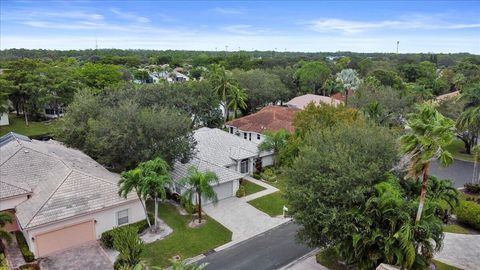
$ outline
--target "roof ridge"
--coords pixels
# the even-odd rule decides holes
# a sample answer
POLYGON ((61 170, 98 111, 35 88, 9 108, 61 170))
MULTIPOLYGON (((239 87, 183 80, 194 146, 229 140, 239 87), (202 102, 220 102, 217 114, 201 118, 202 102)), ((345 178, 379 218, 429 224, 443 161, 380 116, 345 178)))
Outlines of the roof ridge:
POLYGON ((45 153, 36 149, 30 147, 24 146, 24 148, 27 148, 38 153, 42 154, 55 159, 56 160, 60 161, 62 163, 68 168, 71 170, 75 169, 74 168, 63 161, 64 160, 56 156, 52 155, 48 153, 45 153))
POLYGON ((105 179, 101 178, 97 176, 95 176, 91 174, 89 174, 85 172, 81 171, 77 169, 73 169, 71 170, 79 173, 90 177, 95 178, 104 182, 109 183, 113 185, 118 186, 118 183, 114 183, 105 179))
POLYGON ((4 180, 1 180, 0 178, 0 182, 1 182, 7 185, 20 189, 24 190, 28 192, 32 192, 32 190, 28 190, 23 187, 21 187, 11 183, 4 180))
POLYGON ((48 197, 37 210, 27 222, 25 227, 29 227, 28 226, 40 211, 51 198, 56 192, 63 184, 73 171, 73 169, 70 169, 70 171, 58 185, 52 192, 48 197))
POLYGON ((21 144, 20 145, 21 147, 11 155, 6 160, 0 164, 0 166, 4 164, 8 161, 15 155, 23 148, 25 147, 21 144))

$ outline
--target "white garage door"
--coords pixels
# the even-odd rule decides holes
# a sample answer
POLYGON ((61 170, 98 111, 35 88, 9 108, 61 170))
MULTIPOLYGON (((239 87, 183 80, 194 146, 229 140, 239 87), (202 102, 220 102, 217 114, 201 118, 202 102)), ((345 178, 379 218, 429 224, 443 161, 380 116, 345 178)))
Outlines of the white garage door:
MULTIPOLYGON (((218 200, 220 201, 220 200, 228 198, 234 196, 233 191, 233 182, 231 181, 229 182, 223 183, 218 185, 214 187, 214 189, 217 195, 218 200)), ((211 201, 204 199, 203 200, 204 204, 208 204, 212 202, 211 201)))
POLYGON ((53 252, 62 250, 84 243, 91 241, 96 240, 95 233, 94 220, 89 220, 83 222, 58 229, 52 230, 47 232, 43 232, 34 236, 34 241, 36 244, 37 257, 41 257, 53 252))

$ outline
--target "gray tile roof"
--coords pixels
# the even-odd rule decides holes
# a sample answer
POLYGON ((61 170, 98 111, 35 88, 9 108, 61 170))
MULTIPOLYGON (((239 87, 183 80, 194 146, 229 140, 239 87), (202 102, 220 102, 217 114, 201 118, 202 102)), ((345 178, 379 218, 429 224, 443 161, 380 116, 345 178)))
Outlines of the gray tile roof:
POLYGON ((222 166, 227 166, 235 164, 235 161, 258 156, 258 144, 241 138, 237 136, 216 128, 208 128, 204 127, 194 131, 194 138, 197 142, 196 149, 196 157, 203 160, 222 166))
MULTIPOLYGON (((117 195, 119 175, 110 172, 92 159, 80 151, 66 147, 55 141, 20 140, 14 139, 0 146, 0 199, 26 193, 33 193, 30 199, 16 206, 16 214, 22 228, 27 228, 103 209, 127 201, 117 195)), ((133 193, 128 196, 127 200, 138 200, 133 193)))
POLYGON ((172 176, 174 182, 179 182, 183 178, 188 176, 188 169, 192 166, 196 167, 199 171, 204 172, 209 171, 213 172, 218 176, 219 180, 219 184, 231 181, 242 178, 243 175, 231 169, 226 168, 197 158, 194 158, 187 163, 183 164, 179 162, 176 162, 173 167, 172 176))

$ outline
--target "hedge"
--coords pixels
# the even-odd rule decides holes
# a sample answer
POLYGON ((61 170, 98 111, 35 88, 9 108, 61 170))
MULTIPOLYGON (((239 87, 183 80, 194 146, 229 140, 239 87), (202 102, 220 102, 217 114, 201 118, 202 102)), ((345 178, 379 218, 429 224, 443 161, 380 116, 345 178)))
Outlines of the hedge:
MULTIPOLYGON (((100 239, 101 242, 104 247, 112 249, 113 247, 113 238, 115 233, 118 229, 120 227, 118 227, 111 230, 103 232, 100 239)), ((148 228, 148 223, 146 219, 141 221, 134 223, 126 225, 124 226, 134 227, 136 228, 138 232, 142 232, 148 228)), ((150 218, 151 222, 153 222, 153 218, 150 218)))
POLYGON ((21 252, 26 262, 33 262, 35 259, 34 255, 30 250, 27 243, 25 238, 22 232, 18 231, 16 232, 15 233, 16 239, 19 246, 21 252))
POLYGON ((455 211, 457 218, 458 221, 467 225, 470 226, 475 229, 480 230, 480 204, 477 203, 472 201, 462 201, 459 207, 456 208, 455 211))

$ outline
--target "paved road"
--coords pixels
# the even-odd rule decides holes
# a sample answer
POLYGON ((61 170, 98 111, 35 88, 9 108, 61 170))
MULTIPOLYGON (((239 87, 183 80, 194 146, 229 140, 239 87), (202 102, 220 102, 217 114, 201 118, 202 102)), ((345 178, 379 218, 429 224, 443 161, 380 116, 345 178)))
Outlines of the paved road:
POLYGON ((264 233, 233 246, 221 251, 209 255, 198 263, 207 262, 210 264, 204 269, 209 270, 226 269, 233 270, 266 270, 277 269, 301 257, 309 252, 313 249, 295 241, 295 236, 299 226, 291 222, 289 222, 264 233))
POLYGON ((458 188, 464 186, 464 184, 470 182, 472 178, 473 170, 473 162, 470 162, 458 160, 454 160, 453 164, 446 168, 441 167, 438 161, 433 161, 430 168, 431 174, 443 179, 450 179, 454 182, 454 186, 458 188))

